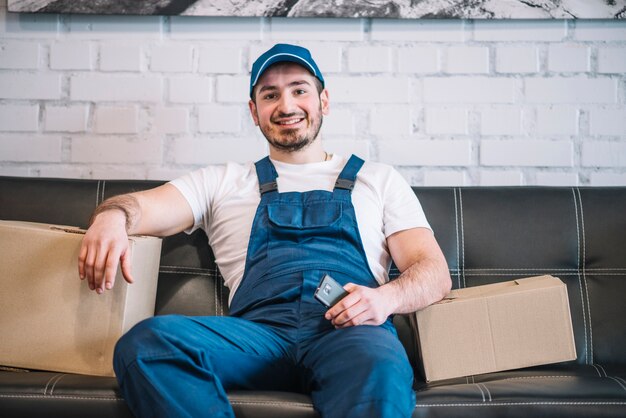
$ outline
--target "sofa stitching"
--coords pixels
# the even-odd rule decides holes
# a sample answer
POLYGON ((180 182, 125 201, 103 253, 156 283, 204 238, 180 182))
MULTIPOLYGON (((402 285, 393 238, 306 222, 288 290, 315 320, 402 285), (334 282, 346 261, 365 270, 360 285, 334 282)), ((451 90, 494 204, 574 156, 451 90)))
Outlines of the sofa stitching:
POLYGON ((49 379, 45 387, 44 388, 43 395, 47 395, 47 390, 51 382, 57 377, 63 374, 59 373, 57 373, 49 379))
POLYGON ((59 381, 63 379, 62 378, 66 376, 68 374, 62 374, 54 383, 50 389, 49 395, 52 395, 55 388, 59 381))
POLYGON ((606 371, 602 365, 600 364, 596 364, 596 366, 600 368, 604 374, 605 377, 608 377, 608 375, 606 371))
POLYGON ((462 192, 460 188, 458 189, 459 195, 459 202, 460 214, 461 226, 460 224, 461 230, 461 240, 462 262, 462 271, 463 283, 463 287, 466 287, 465 272, 465 262, 464 239, 464 220, 463 213, 462 192))
POLYGON ((576 190, 578 195, 578 202, 580 209, 580 215, 582 234, 582 274, 583 280, 585 287, 585 291, 587 307, 587 313, 589 321, 589 343, 590 363, 594 363, 593 344, 593 333, 590 301, 589 297, 588 286, 586 278, 586 238, 585 233, 584 212, 582 202, 582 198, 580 192, 580 190, 577 186, 576 190))
MULTIPOLYGON (((592 364, 592 366, 596 371, 598 373, 599 377, 603 377, 601 373, 599 368, 598 368, 596 364, 592 364)), ((605 375, 604 377, 606 377, 606 372, 605 375)))
POLYGON ((506 378, 500 380, 523 380, 527 379, 529 380, 533 379, 564 378, 578 378, 578 376, 572 375, 539 375, 535 376, 525 376, 506 378))
MULTIPOLYGON (((528 272, 506 273, 490 273, 470 272, 465 274, 468 276, 500 276, 504 275, 513 276, 518 276, 530 274, 537 274, 536 271, 530 271, 528 272)), ((626 276, 626 272, 622 273, 597 273, 605 276, 626 276)), ((581 273, 574 273, 556 272, 555 274, 562 276, 577 276, 581 273)))
POLYGON ((97 183, 96 195, 96 199, 95 206, 97 207, 99 204, 100 186, 101 182, 99 179, 97 183))
POLYGON ((214 297, 215 315, 216 316, 218 316, 218 303, 217 284, 217 279, 213 280, 214 292, 213 290, 214 297))
POLYGON ((180 266, 161 265, 162 268, 166 268, 175 270, 179 269, 181 270, 185 270, 203 272, 212 272, 215 270, 210 269, 194 267, 180 266))
MULTIPOLYGON (((553 271, 567 271, 576 272, 583 271, 580 269, 556 268, 537 267, 515 268, 483 268, 478 267, 474 268, 466 268, 465 271, 534 271, 538 270, 553 271)), ((585 268, 585 271, 625 271, 626 273, 626 268, 585 268)), ((449 271, 456 271, 458 270, 450 267, 449 271)))
POLYGON ((286 402, 274 401, 254 401, 234 400, 230 400, 230 403, 234 405, 252 405, 275 406, 283 406, 298 407, 310 409, 314 409, 312 404, 286 402))
POLYGON ((220 287, 219 285, 220 293, 220 315, 223 316, 224 316, 224 305, 223 284, 220 280, 220 287))
POLYGON ((481 384, 474 384, 474 386, 478 387, 479 391, 480 390, 482 397, 482 401, 484 402, 486 401, 485 396, 485 394, 482 389, 480 385, 481 384))
POLYGON ((626 386, 615 377, 611 376, 606 376, 610 379, 614 381, 626 392, 626 386))
MULTIPOLYGON (((583 294, 581 276, 578 272, 578 277, 580 293, 583 319, 584 338, 585 344, 584 346, 585 350, 584 357, 586 361, 586 364, 589 364, 588 359, 588 355, 587 328, 585 310, 585 300, 583 294)), ((574 205, 576 221, 577 237, 577 267, 580 272, 580 256, 581 252, 580 239, 580 233, 578 212, 578 208, 576 202, 576 194, 573 187, 572 192, 574 200, 574 205)))
POLYGON ((489 402, 492 402, 492 397, 490 391, 487 386, 483 383, 478 384, 480 385, 484 388, 488 395, 489 402))
POLYGON ((62 399, 90 400, 108 400, 123 401, 125 398, 117 397, 110 397, 106 396, 98 397, 88 396, 66 395, 54 395, 54 396, 34 394, 0 394, 0 398, 19 398, 30 399, 34 398, 49 399, 55 399, 53 398, 62 399))
POLYGON ((171 270, 161 269, 160 268, 159 273, 178 274, 196 275, 212 277, 215 277, 215 274, 211 273, 193 272, 189 271, 177 270, 171 270))
POLYGON ((454 204, 455 209, 456 241, 456 255, 457 275, 458 287, 461 288, 461 280, 460 275, 461 271, 459 267, 460 267, 460 259, 459 236, 459 227, 458 210, 457 206, 458 206, 456 191, 458 189, 454 188, 453 190, 455 205, 454 204))
POLYGON ((416 408, 445 407, 481 407, 485 406, 489 407, 496 406, 515 406, 538 405, 568 406, 587 406, 610 405, 626 405, 626 401, 622 402, 607 402, 585 401, 577 402, 573 401, 569 402, 563 401, 548 401, 542 402, 539 401, 535 402, 505 402, 483 403, 452 403, 446 404, 442 403, 436 404, 416 404, 416 408))
POLYGON ((626 384, 626 380, 625 380, 622 378, 618 376, 614 376, 614 378, 625 384, 626 384))
POLYGON ((105 197, 105 192, 106 180, 103 180, 102 183, 101 194, 100 199, 100 203, 102 203, 104 201, 105 197))

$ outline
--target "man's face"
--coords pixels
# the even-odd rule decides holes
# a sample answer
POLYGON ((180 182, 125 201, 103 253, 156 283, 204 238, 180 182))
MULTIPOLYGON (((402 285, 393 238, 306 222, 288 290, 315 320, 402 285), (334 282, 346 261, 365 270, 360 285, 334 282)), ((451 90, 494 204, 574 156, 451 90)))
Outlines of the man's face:
POLYGON ((317 138, 322 122, 322 117, 328 113, 328 93, 324 89, 320 95, 317 90, 314 76, 298 64, 286 63, 281 63, 271 67, 263 73, 254 89, 255 101, 250 100, 249 105, 254 122, 259 127, 271 146, 282 151, 293 152, 303 149, 317 138))

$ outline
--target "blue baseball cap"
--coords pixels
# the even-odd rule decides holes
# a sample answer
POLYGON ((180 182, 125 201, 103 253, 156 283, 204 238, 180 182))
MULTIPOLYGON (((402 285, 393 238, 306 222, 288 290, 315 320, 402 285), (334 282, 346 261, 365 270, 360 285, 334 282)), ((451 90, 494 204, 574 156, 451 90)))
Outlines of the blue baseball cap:
POLYGON ((299 64, 305 68, 320 81, 324 88, 324 80, 321 72, 313 59, 309 50, 299 46, 288 44, 277 44, 261 55, 254 63, 251 70, 250 87, 250 97, 252 97, 254 87, 263 73, 273 64, 280 62, 293 62, 299 64))

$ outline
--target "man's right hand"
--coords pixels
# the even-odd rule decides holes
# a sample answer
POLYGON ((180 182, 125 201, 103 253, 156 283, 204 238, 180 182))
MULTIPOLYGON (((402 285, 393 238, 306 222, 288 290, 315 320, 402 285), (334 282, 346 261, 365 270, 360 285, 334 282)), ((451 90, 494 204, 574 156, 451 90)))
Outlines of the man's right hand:
POLYGON ((167 183, 153 189, 124 195, 118 195, 106 200, 96 208, 91 224, 83 239, 78 260, 80 278, 88 280, 89 288, 100 294, 113 288, 118 266, 121 261, 121 271, 124 278, 128 283, 132 283, 130 246, 128 240, 128 234, 146 235, 163 237, 178 233, 193 226, 194 216, 187 200, 175 186, 167 183))
POLYGON ((86 279, 91 290, 95 290, 100 295, 106 290, 112 289, 115 281, 118 265, 121 261, 121 270, 124 278, 128 283, 132 283, 130 248, 126 228, 126 216, 122 210, 112 209, 100 213, 96 216, 83 239, 78 260, 80 280, 86 279))

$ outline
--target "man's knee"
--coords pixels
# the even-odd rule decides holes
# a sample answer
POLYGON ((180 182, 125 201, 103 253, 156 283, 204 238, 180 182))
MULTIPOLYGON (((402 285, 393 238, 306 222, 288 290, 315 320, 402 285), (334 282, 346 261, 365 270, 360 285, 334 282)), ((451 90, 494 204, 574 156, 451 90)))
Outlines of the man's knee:
POLYGON ((140 358, 144 358, 166 356, 174 351, 172 341, 172 332, 176 330, 177 324, 181 318, 181 316, 170 315, 166 316, 159 316, 148 318, 138 323, 134 326, 118 340, 115 347, 113 360, 115 373, 118 377, 124 374, 125 370, 140 358))

